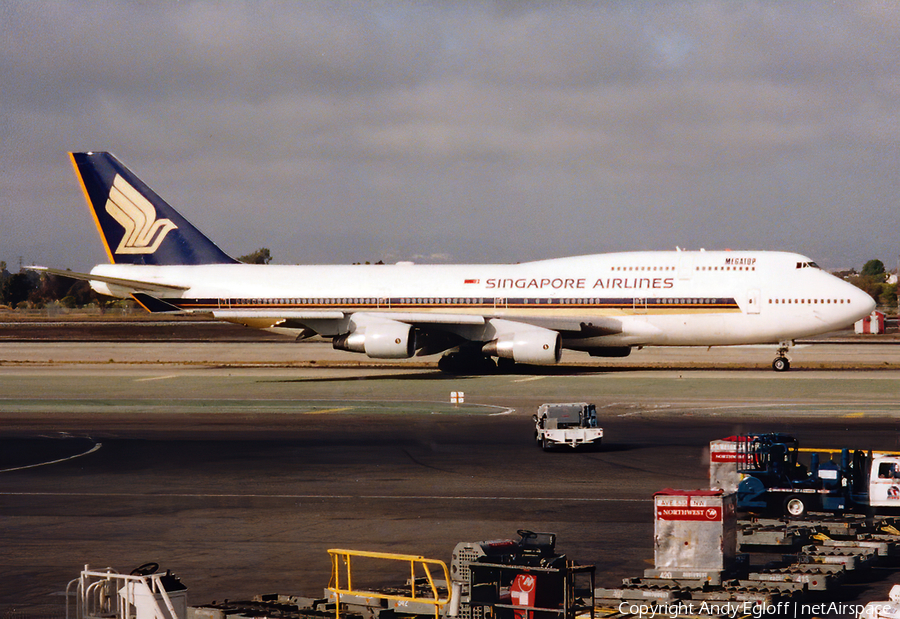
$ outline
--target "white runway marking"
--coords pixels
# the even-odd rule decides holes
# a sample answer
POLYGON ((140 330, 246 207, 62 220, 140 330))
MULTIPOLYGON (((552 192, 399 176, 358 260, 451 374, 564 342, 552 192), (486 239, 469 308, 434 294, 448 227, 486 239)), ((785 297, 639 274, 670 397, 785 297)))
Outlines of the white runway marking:
POLYGON ((133 382, 145 382, 161 380, 165 380, 174 378, 178 378, 178 375, 168 375, 164 376, 151 377, 138 379, 133 382))
POLYGON ((548 377, 544 376, 532 376, 534 377, 530 377, 522 379, 518 379, 513 381, 515 383, 529 382, 531 381, 542 380, 548 377))
POLYGON ((28 465, 0 470, 0 473, 10 472, 15 471, 40 467, 64 462, 88 455, 98 450, 102 447, 102 443, 95 443, 93 447, 88 451, 65 458, 52 461, 44 462, 28 465))

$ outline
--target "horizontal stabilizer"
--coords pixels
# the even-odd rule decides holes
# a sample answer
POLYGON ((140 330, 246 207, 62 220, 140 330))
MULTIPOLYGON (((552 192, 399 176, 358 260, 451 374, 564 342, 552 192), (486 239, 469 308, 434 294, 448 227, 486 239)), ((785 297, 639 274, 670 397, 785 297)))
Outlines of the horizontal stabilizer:
POLYGON ((170 294, 183 292, 189 287, 162 283, 105 276, 87 273, 83 273, 40 266, 23 267, 29 270, 78 280, 102 282, 134 291, 170 294))

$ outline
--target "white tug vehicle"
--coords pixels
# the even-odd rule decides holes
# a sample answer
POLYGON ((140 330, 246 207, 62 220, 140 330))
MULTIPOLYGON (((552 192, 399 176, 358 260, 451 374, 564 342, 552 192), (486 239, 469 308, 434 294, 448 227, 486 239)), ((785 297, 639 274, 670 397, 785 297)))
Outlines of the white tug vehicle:
POLYGON ((533 417, 535 424, 535 439, 545 451, 560 446, 575 448, 592 445, 599 445, 603 436, 603 429, 598 426, 595 405, 583 402, 578 403, 547 403, 540 406, 537 413, 533 417))

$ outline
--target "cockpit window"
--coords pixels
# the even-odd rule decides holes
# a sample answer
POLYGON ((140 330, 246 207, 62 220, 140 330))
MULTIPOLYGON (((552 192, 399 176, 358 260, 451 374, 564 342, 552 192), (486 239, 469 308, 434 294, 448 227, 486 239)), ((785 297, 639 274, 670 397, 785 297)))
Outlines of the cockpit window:
POLYGON ((796 263, 796 267, 797 269, 806 268, 820 268, 815 262, 811 261, 807 262, 798 262, 796 263))

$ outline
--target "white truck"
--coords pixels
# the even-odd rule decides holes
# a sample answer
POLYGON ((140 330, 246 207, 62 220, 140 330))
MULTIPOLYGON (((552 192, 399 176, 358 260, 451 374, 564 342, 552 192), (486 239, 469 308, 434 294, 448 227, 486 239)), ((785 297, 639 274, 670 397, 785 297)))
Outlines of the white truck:
POLYGON ((710 486, 737 492, 738 508, 753 511, 783 512, 788 517, 802 518, 810 511, 840 512, 849 511, 881 511, 896 513, 900 508, 900 456, 896 453, 844 449, 800 449, 798 439, 788 434, 769 433, 765 434, 736 436, 710 442, 710 486), (799 461, 800 451, 809 453, 809 467, 799 461))
POLYGON ((582 402, 578 403, 546 403, 539 406, 537 414, 533 415, 535 426, 535 440, 545 451, 558 446, 565 446, 573 448, 591 445, 599 445, 603 436, 603 429, 597 426, 596 406, 592 404, 582 402))

